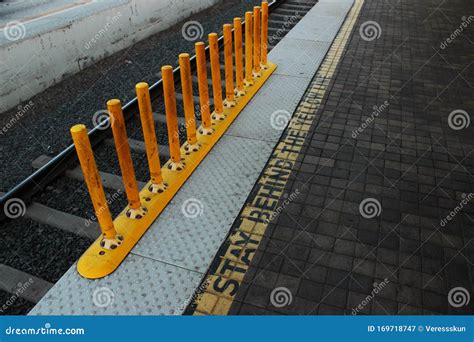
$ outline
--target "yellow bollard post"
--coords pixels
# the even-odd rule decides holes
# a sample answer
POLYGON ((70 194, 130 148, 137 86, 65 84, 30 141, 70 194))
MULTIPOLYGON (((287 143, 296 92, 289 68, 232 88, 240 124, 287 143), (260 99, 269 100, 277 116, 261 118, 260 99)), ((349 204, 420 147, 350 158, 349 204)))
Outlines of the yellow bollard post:
POLYGON ((211 33, 208 35, 209 41, 209 47, 211 67, 211 71, 213 90, 214 107, 214 111, 212 114, 212 119, 217 120, 224 120, 225 116, 223 113, 223 103, 222 96, 221 79, 219 58, 218 41, 218 35, 215 33, 211 33))
POLYGON ((127 136, 121 103, 119 99, 113 99, 108 101, 107 102, 107 109, 111 117, 112 127, 112 131, 115 143, 115 146, 118 157, 123 180, 126 193, 129 204, 129 208, 126 213, 127 217, 134 219, 141 219, 146 213, 146 208, 141 206, 138 187, 137 184, 127 136))
POLYGON ((202 42, 195 43, 196 59, 197 71, 198 83, 198 87, 200 102, 201 119, 202 123, 201 127, 199 129, 199 133, 206 135, 211 135, 213 132, 210 113, 210 104, 208 88, 207 73, 207 69, 205 48, 205 44, 202 42))
POLYGON ((233 107, 236 105, 235 100, 234 93, 233 60, 233 53, 232 30, 232 25, 228 24, 223 25, 224 41, 224 54, 225 74, 226 94, 226 98, 223 105, 227 108, 233 107))
POLYGON ((136 83, 136 91, 140 116, 143 132, 146 151, 151 179, 151 184, 148 189, 153 193, 162 193, 167 187, 163 180, 159 156, 159 151, 156 136, 153 116, 148 84, 145 82, 136 83))
POLYGON ((173 70, 172 66, 166 65, 161 68, 163 83, 163 89, 166 118, 168 138, 170 149, 171 160, 168 166, 169 169, 175 171, 180 171, 184 169, 184 164, 181 159, 180 143, 179 139, 178 126, 176 102, 176 97, 175 92, 173 70))
POLYGON ((242 23, 241 18, 234 18, 234 48, 235 54, 236 76, 236 84, 235 95, 238 97, 245 95, 244 83, 243 66, 243 61, 242 38, 242 23))
POLYGON ((187 136, 187 141, 185 145, 184 144, 185 153, 188 154, 199 150, 200 146, 197 141, 195 116, 194 105, 193 91, 192 86, 192 80, 190 62, 190 57, 188 53, 183 53, 179 55, 179 59, 181 82, 183 98, 185 121, 186 132, 187 136))
POLYGON ((264 70, 268 68, 267 62, 268 64, 268 56, 267 58, 268 52, 268 17, 269 13, 268 8, 268 3, 269 2, 266 1, 262 2, 262 21, 261 26, 262 24, 261 35, 262 33, 261 40, 261 66, 264 70))
POLYGON ((261 21, 260 6, 254 6, 253 13, 253 17, 254 23, 253 27, 254 35, 254 41, 253 62, 253 77, 255 78, 261 76, 260 68, 261 60, 261 21))
POLYGON ((253 59, 252 55, 253 51, 252 42, 253 38, 252 31, 253 33, 252 24, 252 12, 249 11, 245 13, 245 83, 244 81, 245 86, 249 86, 253 85, 253 78, 252 74, 253 66, 253 59))
POLYGON ((72 127, 70 130, 83 174, 92 202, 94 209, 102 234, 102 239, 100 243, 101 247, 108 249, 114 249, 121 245, 123 240, 122 236, 116 232, 110 211, 108 207, 105 195, 90 143, 85 125, 79 124, 72 127))

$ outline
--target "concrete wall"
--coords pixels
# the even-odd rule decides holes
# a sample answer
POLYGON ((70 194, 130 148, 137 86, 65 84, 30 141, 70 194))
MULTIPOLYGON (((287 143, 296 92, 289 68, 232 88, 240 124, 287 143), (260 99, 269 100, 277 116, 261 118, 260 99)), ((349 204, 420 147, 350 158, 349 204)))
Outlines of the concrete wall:
POLYGON ((15 32, 11 31, 9 36, 6 27, 0 33, 0 77, 2 81, 0 87, 0 112, 3 112, 30 98, 41 91, 103 58, 129 46, 151 35, 168 28, 192 14, 203 10, 215 4, 218 0, 123 0, 91 2, 69 10, 36 19, 17 26, 15 32), (13 34, 20 34, 21 39, 12 39, 13 34))

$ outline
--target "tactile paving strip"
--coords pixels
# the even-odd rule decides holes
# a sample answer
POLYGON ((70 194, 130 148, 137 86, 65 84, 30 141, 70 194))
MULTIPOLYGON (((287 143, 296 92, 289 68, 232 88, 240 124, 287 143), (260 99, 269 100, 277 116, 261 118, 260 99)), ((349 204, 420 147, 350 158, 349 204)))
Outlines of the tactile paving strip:
POLYGON ((294 76, 307 78, 304 82, 306 86, 316 71, 327 52, 331 42, 305 40, 307 39, 291 39, 285 37, 275 48, 272 52, 275 52, 274 62, 279 66, 275 73, 277 75, 294 76), (293 63, 281 63, 290 59, 293 63), (294 51, 298 51, 297 55, 294 51))
MULTIPOLYGON (((330 2, 320 2, 318 5, 317 12, 318 16, 325 17, 331 17, 337 20, 344 19, 349 5, 349 7, 353 6, 351 1, 332 1, 330 2)), ((304 18, 301 20, 305 20, 304 18)))
MULTIPOLYGON (((200 281, 203 277, 231 227, 234 219, 242 207, 249 192, 271 154, 274 143, 280 138, 282 132, 272 127, 269 108, 287 111, 291 114, 319 66, 339 28, 335 27, 328 33, 327 41, 318 41, 306 36, 304 43, 305 54, 301 54, 301 44, 298 49, 290 47, 302 42, 290 42, 299 39, 286 35, 268 57, 278 64, 277 74, 271 77, 265 91, 257 94, 240 114, 236 122, 202 163, 130 254, 116 272, 102 279, 93 281, 81 278, 74 265, 29 314, 181 314, 191 301, 200 281), (182 212, 184 201, 201 198, 202 213, 191 222, 182 212), (298 61, 305 64, 305 69, 293 66, 298 61), (104 306, 107 297, 113 297, 113 301, 104 306), (291 96, 282 96, 281 91, 291 92, 291 96)), ((318 11, 319 2, 307 15, 307 21, 316 26, 323 25, 316 18, 323 16, 318 11)), ((333 17, 334 22, 342 23, 352 4, 351 0, 333 2, 338 6, 342 3, 347 4, 347 12, 333 17)), ((301 22, 293 29, 299 29, 301 22)), ((201 210, 198 202, 197 211, 201 210)))
POLYGON ((135 254, 205 273, 217 250, 226 236, 230 227, 237 216, 243 203, 247 197, 266 162, 268 156, 274 145, 267 142, 235 137, 224 136, 220 141, 218 145, 211 151, 206 160, 188 180, 166 209, 157 219, 131 252, 135 254))
POLYGON ((77 273, 75 265, 56 283, 54 287, 33 309, 29 314, 52 315, 173 315, 180 314, 191 298, 202 277, 202 274, 134 255, 129 255, 119 268, 111 275, 101 279, 91 280, 80 277, 77 273))
POLYGON ((288 119, 300 100, 301 94, 306 89, 308 80, 306 78, 275 75, 276 71, 261 89, 258 96, 252 101, 253 115, 251 119, 245 116, 239 116, 235 121, 226 134, 234 136, 243 137, 274 142, 278 141, 284 128, 276 121, 276 116, 281 115, 283 119, 288 119), (275 101, 276 97, 280 101, 275 101))
MULTIPOLYGON (((345 18, 345 15, 352 5, 352 3, 341 2, 343 3, 326 3, 318 4, 319 7, 314 16, 310 17, 306 16, 288 33, 287 37, 293 39, 297 39, 317 41, 331 43, 338 31, 345 18), (318 21, 319 25, 314 25, 314 21, 318 21)), ((312 9, 315 10, 316 7, 312 9)))
POLYGON ((336 34, 339 29, 341 22, 337 20, 332 17, 318 17, 317 20, 325 24, 324 28, 313 28, 309 22, 303 23, 304 27, 300 28, 295 32, 291 34, 290 38, 299 39, 305 39, 330 43, 332 38, 336 34))
POLYGON ((331 43, 345 19, 346 14, 352 5, 352 2, 343 1, 343 2, 330 2, 319 3, 291 30, 285 38, 294 39, 299 39, 331 43), (318 25, 313 24, 316 21, 318 25))

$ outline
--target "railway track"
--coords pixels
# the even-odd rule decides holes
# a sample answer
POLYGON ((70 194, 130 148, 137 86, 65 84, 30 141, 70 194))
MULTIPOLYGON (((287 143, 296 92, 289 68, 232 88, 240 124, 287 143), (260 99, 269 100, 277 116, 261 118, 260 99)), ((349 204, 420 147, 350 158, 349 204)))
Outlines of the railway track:
MULTIPOLYGON (((35 224, 51 227, 48 231, 50 239, 63 240, 66 248, 59 250, 40 241, 42 253, 35 255, 40 259, 34 262, 37 266, 23 265, 9 265, 8 260, 0 260, 0 290, 22 299, 28 303, 36 303, 52 285, 52 282, 30 275, 27 270, 50 268, 66 269, 71 265, 58 264, 56 260, 68 260, 62 256, 67 253, 81 254, 100 233, 91 205, 82 203, 88 196, 83 180, 83 176, 78 164, 74 146, 71 145, 53 158, 41 154, 31 162, 35 172, 0 198, 2 225, 13 219, 23 216, 35 224), (29 285, 20 295, 18 289, 20 283, 29 285), (52 258, 53 261, 40 262, 42 258, 52 258)), ((104 109, 95 113, 93 117, 95 127, 89 133, 90 138, 107 195, 109 207, 115 216, 126 205, 126 201, 118 162, 110 162, 109 155, 115 155, 109 122, 104 109)), ((287 0, 270 3, 269 27, 268 31, 269 41, 268 50, 273 49, 278 43, 318 1, 316 0, 287 0)), ((122 106, 126 121, 130 147, 132 151, 139 188, 143 187, 149 177, 146 160, 145 149, 138 112, 138 107, 136 98, 122 106)), ((169 158, 166 130, 166 121, 162 93, 162 80, 160 79, 150 87, 155 122, 162 166, 169 158)), ((174 70, 181 142, 186 141, 179 73, 179 67, 174 70)), ((191 58, 194 94, 198 94, 195 57, 191 58)), ((199 124, 199 99, 195 98, 197 118, 199 124)), ((15 246, 21 246, 21 242, 14 241, 11 252, 15 253, 15 246)), ((54 275, 51 279, 58 279, 61 273, 52 271, 54 275)), ((208 81, 211 85, 210 64, 208 66, 208 81)), ((220 53, 221 62, 223 59, 223 49, 220 53)), ((32 305, 25 304, 26 309, 32 305)), ((210 92, 211 100, 212 107, 212 92, 210 92)), ((58 241, 53 245, 58 246, 58 241)))

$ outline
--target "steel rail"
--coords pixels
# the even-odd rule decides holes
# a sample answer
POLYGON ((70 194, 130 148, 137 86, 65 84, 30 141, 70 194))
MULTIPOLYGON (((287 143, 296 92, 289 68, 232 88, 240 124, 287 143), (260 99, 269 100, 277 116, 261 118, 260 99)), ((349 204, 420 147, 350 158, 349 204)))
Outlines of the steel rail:
MULTIPOLYGON (((0 222, 8 218, 5 213, 5 206, 9 200, 15 198, 23 200, 25 203, 29 203, 34 195, 43 190, 47 185, 73 166, 77 165, 78 161, 74 144, 71 144, 48 162, 14 187, 6 193, 0 199, 0 222)), ((101 143, 106 137, 110 136, 110 130, 108 127, 109 120, 102 120, 101 124, 95 127, 88 133, 93 148, 101 143)), ((124 117, 127 122, 134 114, 138 112, 138 102, 136 96, 122 107, 124 117)), ((162 78, 149 87, 151 100, 154 101, 162 94, 163 90, 162 78)), ((276 0, 269 3, 269 12, 274 10, 284 2, 276 0)), ((175 83, 179 81, 180 77, 180 70, 179 66, 173 69, 173 74, 175 79, 175 83)), ((191 68, 194 72, 196 68, 196 56, 194 55, 190 58, 191 68)), ((218 40, 220 51, 223 47, 222 41, 224 37, 221 35, 218 40)), ((209 47, 207 44, 205 49, 207 58, 209 55, 209 47)), ((243 20, 241 25, 245 26, 245 20, 243 20)))

